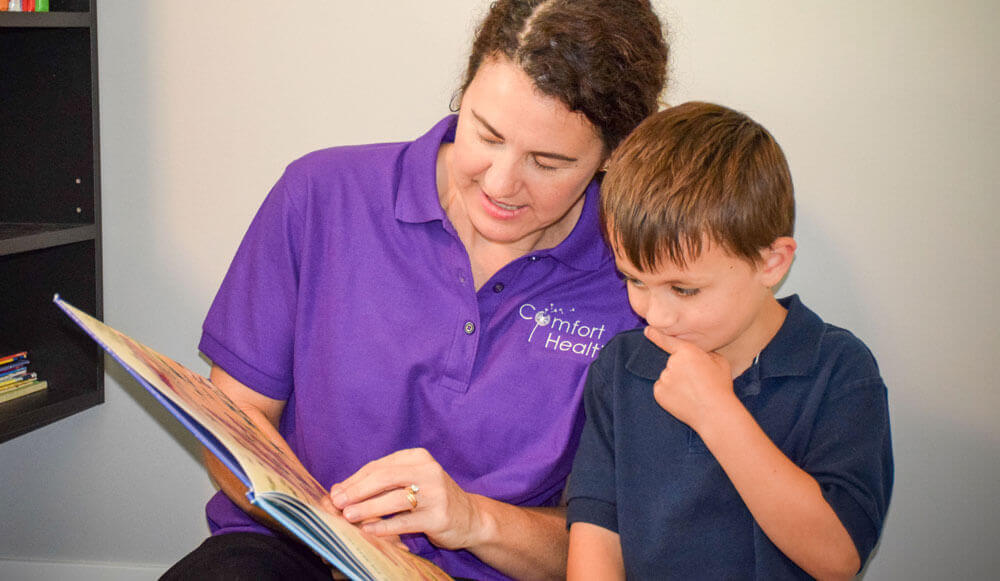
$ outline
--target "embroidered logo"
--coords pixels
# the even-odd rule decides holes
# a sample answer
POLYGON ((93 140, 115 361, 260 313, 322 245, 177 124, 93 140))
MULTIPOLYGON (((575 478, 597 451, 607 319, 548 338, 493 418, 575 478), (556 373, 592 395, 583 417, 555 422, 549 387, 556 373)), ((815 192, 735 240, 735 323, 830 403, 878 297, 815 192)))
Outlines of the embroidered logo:
POLYGON ((604 345, 601 341, 606 330, 605 325, 588 324, 573 315, 575 308, 565 309, 551 304, 541 309, 532 304, 526 303, 519 308, 519 314, 522 319, 532 323, 533 327, 527 341, 542 344, 543 348, 564 352, 570 352, 593 359, 604 345))

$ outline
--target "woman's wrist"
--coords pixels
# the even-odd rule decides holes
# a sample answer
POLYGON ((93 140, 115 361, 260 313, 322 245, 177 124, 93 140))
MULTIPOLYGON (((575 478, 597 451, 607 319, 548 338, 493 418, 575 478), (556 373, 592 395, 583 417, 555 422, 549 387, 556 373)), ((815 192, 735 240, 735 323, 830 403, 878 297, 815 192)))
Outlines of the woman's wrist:
POLYGON ((498 502, 485 496, 469 493, 469 499, 472 508, 467 541, 464 548, 470 550, 490 546, 500 535, 498 519, 491 508, 498 502))

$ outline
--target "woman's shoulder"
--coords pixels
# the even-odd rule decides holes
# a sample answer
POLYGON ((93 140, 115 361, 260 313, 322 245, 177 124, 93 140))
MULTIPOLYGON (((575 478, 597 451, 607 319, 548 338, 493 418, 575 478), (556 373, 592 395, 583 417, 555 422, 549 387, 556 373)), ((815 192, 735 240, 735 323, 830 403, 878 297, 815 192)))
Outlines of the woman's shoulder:
POLYGON ((381 210, 399 182, 399 161, 408 143, 382 143, 378 144, 338 146, 317 150, 303 155, 287 165, 274 190, 303 213, 310 213, 324 209, 340 212, 347 211, 347 207, 357 208, 374 205, 381 210))
POLYGON ((314 179, 326 176, 340 176, 353 173, 382 173, 385 168, 394 166, 407 147, 412 142, 392 142, 355 145, 344 145, 325 148, 307 153, 289 163, 284 173, 289 176, 300 176, 314 179))
POLYGON ((409 141, 389 141, 350 145, 341 145, 324 148, 307 153, 288 164, 285 174, 320 179, 330 176, 342 178, 354 176, 360 176, 365 179, 393 176, 405 171, 403 161, 404 157, 417 158, 413 161, 432 163, 443 140, 455 123, 454 116, 450 115, 441 120, 423 135, 409 141))

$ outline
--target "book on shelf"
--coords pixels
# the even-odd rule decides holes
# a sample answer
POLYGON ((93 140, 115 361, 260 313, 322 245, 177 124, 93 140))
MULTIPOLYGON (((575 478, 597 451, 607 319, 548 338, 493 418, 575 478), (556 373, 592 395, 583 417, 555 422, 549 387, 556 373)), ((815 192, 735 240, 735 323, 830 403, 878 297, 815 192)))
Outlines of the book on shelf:
POLYGON ((26 351, 0 356, 0 403, 12 400, 47 388, 47 382, 38 378, 36 373, 29 371, 28 366, 30 362, 26 351))
POLYGON ((0 11, 27 12, 49 12, 49 0, 0 0, 0 11))
POLYGON ((47 388, 47 382, 43 380, 29 380, 8 388, 0 389, 0 403, 9 401, 29 394, 38 392, 47 388))
POLYGON ((260 508, 349 578, 354 580, 451 579, 448 575, 432 563, 385 540, 365 532, 342 517, 339 512, 320 503, 328 493, 289 450, 277 443, 208 379, 70 305, 55 295, 54 302, 169 411, 209 450, 248 487, 247 497, 253 505, 260 508))

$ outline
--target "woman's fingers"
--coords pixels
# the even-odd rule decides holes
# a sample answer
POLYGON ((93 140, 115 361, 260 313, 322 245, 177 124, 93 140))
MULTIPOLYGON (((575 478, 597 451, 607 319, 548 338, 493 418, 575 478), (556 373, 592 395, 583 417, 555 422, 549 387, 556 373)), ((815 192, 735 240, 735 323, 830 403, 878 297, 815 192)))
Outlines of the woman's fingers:
POLYGON ((354 523, 362 523, 366 521, 376 521, 385 516, 405 512, 411 512, 417 509, 420 503, 419 499, 410 487, 393 489, 357 503, 347 505, 342 512, 345 519, 354 523))
POLYGON ((422 532, 435 544, 443 548, 455 549, 463 547, 472 534, 479 517, 474 501, 443 469, 426 449, 418 448, 399 451, 369 463, 348 478, 332 487, 330 497, 334 505, 341 510, 347 520, 361 524, 366 531, 380 536, 422 532))
POLYGON ((424 466, 434 463, 433 459, 425 449, 410 449, 397 452, 368 463, 354 474, 331 488, 330 495, 333 504, 340 509, 396 489, 402 489, 411 485, 424 466))

